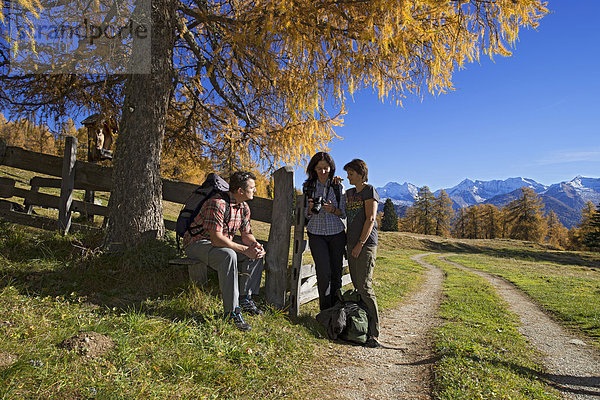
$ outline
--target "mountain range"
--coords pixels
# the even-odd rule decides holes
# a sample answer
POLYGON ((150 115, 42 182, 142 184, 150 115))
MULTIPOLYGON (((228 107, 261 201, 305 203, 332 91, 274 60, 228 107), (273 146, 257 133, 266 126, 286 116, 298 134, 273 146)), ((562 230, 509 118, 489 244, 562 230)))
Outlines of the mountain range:
MULTIPOLYGON (((444 189, 453 202, 453 208, 457 209, 478 204, 491 204, 501 207, 520 196, 520 188, 527 185, 541 197, 546 212, 551 210, 555 212, 563 224, 569 229, 580 221, 582 209, 587 201, 591 201, 597 205, 600 201, 600 178, 593 178, 578 176, 574 179, 546 186, 532 179, 517 177, 504 180, 494 180, 486 181, 465 179, 456 186, 444 189)), ((403 183, 389 182, 385 186, 376 188, 382 200, 380 207, 380 211, 386 198, 391 198, 399 215, 403 215, 405 210, 413 204, 417 196, 418 187, 410 183, 403 183)), ((441 190, 437 190, 434 195, 438 195, 441 190)))

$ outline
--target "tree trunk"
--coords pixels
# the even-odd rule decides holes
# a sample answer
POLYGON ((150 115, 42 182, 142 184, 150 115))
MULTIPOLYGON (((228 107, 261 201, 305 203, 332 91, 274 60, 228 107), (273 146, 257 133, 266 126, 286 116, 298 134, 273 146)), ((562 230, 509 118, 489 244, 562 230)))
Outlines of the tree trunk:
MULTIPOLYGON (((125 96, 115 152, 111 197, 109 203, 109 220, 105 241, 105 247, 110 250, 133 247, 151 239, 162 238, 164 234, 164 228, 162 202, 162 186, 160 174, 160 161, 169 101, 174 89, 173 50, 175 40, 174 21, 175 6, 173 0, 152 0, 151 47, 150 45, 151 74, 129 74, 125 86, 125 96)), ((144 43, 139 39, 134 39, 132 60, 144 60, 144 43)))

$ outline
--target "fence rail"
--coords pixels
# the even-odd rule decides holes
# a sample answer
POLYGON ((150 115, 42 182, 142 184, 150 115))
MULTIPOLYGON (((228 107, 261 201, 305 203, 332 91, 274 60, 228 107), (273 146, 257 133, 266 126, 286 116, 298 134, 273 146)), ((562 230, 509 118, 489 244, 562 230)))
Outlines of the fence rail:
MULTIPOLYGON (((316 286, 317 281, 316 276, 316 269, 314 264, 302 264, 303 260, 303 255, 307 249, 307 241, 304 237, 305 221, 305 199, 304 195, 297 195, 295 204, 294 221, 294 229, 292 261, 290 277, 289 311, 290 315, 294 316, 298 315, 300 306, 308 302, 318 298, 318 290, 316 286)), ((342 286, 346 285, 352 281, 349 274, 342 275, 342 286)), ((344 259, 343 267, 347 267, 347 260, 344 259)))
MULTIPOLYGON (((70 222, 71 212, 77 212, 88 215, 109 216, 108 207, 73 199, 73 190, 111 192, 112 168, 73 159, 77 139, 68 137, 66 141, 65 158, 31 151, 17 147, 7 146, 0 138, 0 165, 51 176, 47 177, 33 177, 29 183, 30 189, 16 187, 16 179, 0 178, 0 198, 10 198, 15 197, 23 199, 24 212, 15 211, 17 204, 0 199, 0 218, 10 222, 49 230, 99 232, 101 228, 70 222), (59 209, 59 220, 32 214, 33 206, 59 209), (41 188, 61 189, 60 196, 40 192, 41 188)), ((274 200, 257 197, 248 202, 252 219, 270 224, 265 270, 266 298, 272 304, 281 308, 288 306, 291 315, 297 315, 301 305, 318 297, 314 265, 302 265, 302 255, 306 248, 304 233, 304 197, 295 195, 293 169, 288 166, 280 169, 274 173, 274 200), (291 229, 294 224, 293 242, 294 246, 291 267, 288 268, 291 229)), ((163 200, 180 204, 184 203, 198 185, 162 178, 163 200)), ((165 220, 165 229, 175 230, 175 221, 165 220)), ((344 285, 349 281, 349 276, 344 276, 344 285)))

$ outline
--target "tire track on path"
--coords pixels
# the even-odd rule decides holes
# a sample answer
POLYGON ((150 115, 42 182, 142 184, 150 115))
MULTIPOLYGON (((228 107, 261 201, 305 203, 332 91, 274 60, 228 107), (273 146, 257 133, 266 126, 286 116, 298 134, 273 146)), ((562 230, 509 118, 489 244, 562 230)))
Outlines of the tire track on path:
POLYGON ((431 329, 440 323, 437 313, 441 300, 442 286, 444 275, 441 269, 420 259, 425 256, 438 253, 418 254, 410 258, 426 268, 424 281, 420 289, 414 293, 397 309, 386 312, 381 318, 381 332, 380 341, 383 347, 375 349, 354 346, 331 344, 329 353, 331 369, 330 375, 323 378, 326 386, 335 390, 325 398, 336 399, 365 400, 418 399, 431 399, 433 379, 432 370, 434 361, 430 333, 431 329))
POLYGON ((509 304, 509 310, 518 315, 520 321, 519 332, 527 338, 531 344, 545 355, 543 362, 549 372, 541 377, 548 383, 560 391, 565 398, 570 399, 584 400, 600 398, 600 354, 591 346, 586 345, 581 339, 570 333, 544 313, 540 307, 533 302, 531 298, 505 279, 495 275, 474 269, 446 259, 447 255, 438 257, 439 260, 461 269, 483 277, 496 289, 498 294, 509 304))

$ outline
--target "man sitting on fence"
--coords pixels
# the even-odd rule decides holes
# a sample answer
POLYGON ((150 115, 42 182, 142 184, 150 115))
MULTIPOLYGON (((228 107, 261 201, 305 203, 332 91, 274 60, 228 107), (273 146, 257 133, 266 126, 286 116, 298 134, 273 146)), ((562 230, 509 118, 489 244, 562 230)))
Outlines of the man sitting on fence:
POLYGON ((253 315, 259 315, 263 313, 255 304, 251 296, 259 293, 263 264, 262 259, 265 253, 263 246, 253 236, 250 223, 250 209, 246 201, 252 199, 256 190, 255 175, 250 172, 236 172, 230 177, 229 191, 206 200, 183 239, 186 255, 202 261, 218 272, 219 283, 223 298, 224 310, 227 317, 231 318, 238 329, 246 332, 251 328, 243 319, 241 311, 253 315), (239 229, 242 244, 233 241, 234 235, 239 229), (189 231, 196 233, 192 236, 189 231))

